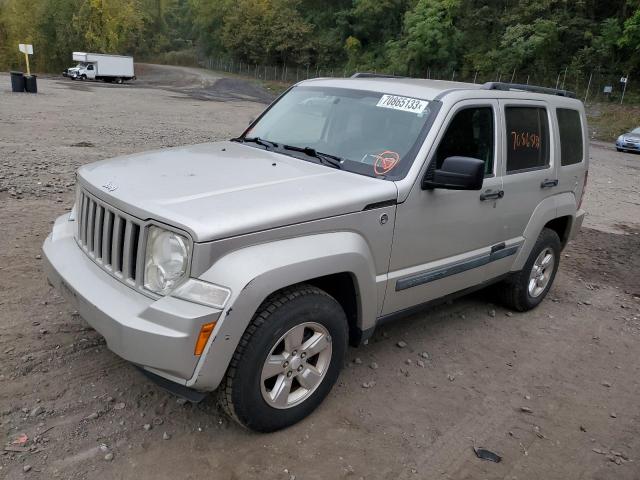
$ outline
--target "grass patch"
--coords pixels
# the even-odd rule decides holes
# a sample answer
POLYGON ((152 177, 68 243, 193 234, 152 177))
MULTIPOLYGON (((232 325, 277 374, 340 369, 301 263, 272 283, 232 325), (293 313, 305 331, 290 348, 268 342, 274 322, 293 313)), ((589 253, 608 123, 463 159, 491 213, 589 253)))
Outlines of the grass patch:
POLYGON ((600 103, 587 106, 587 117, 589 125, 590 137, 593 139, 612 142, 616 140, 618 136, 635 128, 640 127, 640 106, 634 105, 615 105, 600 103))

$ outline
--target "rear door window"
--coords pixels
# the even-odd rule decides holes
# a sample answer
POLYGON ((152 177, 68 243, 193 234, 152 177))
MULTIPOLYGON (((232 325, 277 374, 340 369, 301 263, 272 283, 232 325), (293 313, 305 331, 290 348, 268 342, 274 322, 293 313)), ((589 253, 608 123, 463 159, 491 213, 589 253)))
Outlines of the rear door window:
POLYGON ((561 165, 564 166, 576 164, 583 161, 583 139, 580 112, 570 109, 556 109, 557 115, 561 148, 561 165))
POLYGON ((506 107, 505 111, 507 142, 507 173, 514 173, 545 168, 550 165, 550 149, 549 126, 546 108, 523 106, 519 107, 506 107))

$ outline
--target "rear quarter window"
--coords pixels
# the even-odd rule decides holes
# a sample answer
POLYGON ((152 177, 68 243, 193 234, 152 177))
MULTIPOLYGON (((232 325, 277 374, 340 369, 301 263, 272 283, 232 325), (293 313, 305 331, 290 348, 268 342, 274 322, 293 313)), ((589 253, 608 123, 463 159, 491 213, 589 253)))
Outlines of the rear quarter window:
POLYGON ((561 165, 564 166, 576 164, 582 162, 584 157, 583 148, 583 139, 580 112, 570 109, 557 109, 557 116, 561 148, 561 165))
POLYGON ((549 167, 550 148, 549 139, 549 126, 546 108, 537 107, 521 107, 506 107, 505 112, 507 140, 507 173, 512 173, 549 167))

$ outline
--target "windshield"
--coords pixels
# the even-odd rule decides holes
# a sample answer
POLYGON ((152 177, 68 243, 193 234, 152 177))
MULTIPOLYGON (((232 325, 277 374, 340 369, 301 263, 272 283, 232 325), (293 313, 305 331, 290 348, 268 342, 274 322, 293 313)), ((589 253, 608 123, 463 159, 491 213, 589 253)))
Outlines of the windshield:
POLYGON ((404 177, 413 161, 427 130, 427 120, 431 113, 430 103, 422 99, 388 95, 382 93, 338 88, 301 86, 293 88, 275 104, 244 134, 243 139, 257 139, 271 143, 271 145, 251 144, 257 148, 267 148, 292 156, 316 162, 320 156, 338 157, 339 162, 333 162, 331 166, 366 175, 396 180, 404 177), (288 147, 296 147, 295 152, 288 147))

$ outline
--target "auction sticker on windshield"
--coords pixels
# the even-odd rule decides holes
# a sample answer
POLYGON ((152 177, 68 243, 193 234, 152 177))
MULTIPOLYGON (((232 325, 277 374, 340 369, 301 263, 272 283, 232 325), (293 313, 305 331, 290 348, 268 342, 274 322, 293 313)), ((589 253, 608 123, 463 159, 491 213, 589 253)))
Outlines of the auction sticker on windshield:
POLYGON ((409 112, 411 113, 422 114, 428 106, 428 101, 407 97, 388 95, 384 94, 376 105, 378 107, 387 108, 409 112))

